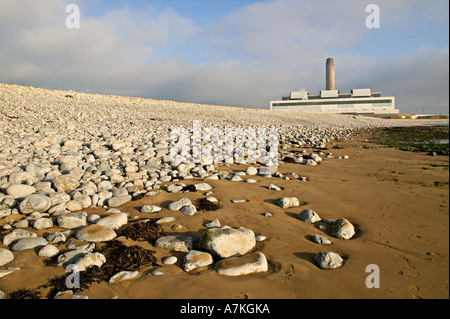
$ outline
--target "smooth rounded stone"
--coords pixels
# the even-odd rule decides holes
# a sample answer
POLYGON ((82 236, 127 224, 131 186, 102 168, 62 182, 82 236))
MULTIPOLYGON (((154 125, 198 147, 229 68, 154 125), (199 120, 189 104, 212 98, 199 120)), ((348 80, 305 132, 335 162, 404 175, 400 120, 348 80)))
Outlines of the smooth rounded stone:
POLYGON ((98 205, 99 199, 99 195, 97 194, 93 194, 91 198, 92 200, 92 206, 94 207, 98 205))
POLYGON ((259 242, 263 241, 267 239, 267 237, 263 235, 259 235, 255 237, 256 241, 259 242))
POLYGON ((171 180, 172 178, 171 176, 167 175, 163 176, 161 176, 159 180, 161 181, 159 182, 167 182, 171 180))
POLYGON ((340 218, 333 223, 331 229, 331 236, 341 239, 349 239, 353 237, 355 233, 355 231, 354 227, 348 220, 344 218, 340 218))
POLYGON ((172 184, 168 186, 167 185, 167 189, 166 187, 167 192, 174 193, 178 192, 182 190, 184 186, 182 185, 172 184))
POLYGON ((77 250, 83 250, 87 252, 92 252, 95 248, 95 243, 91 243, 83 241, 76 239, 72 238, 69 242, 67 242, 66 246, 68 249, 77 250))
POLYGON ((144 213, 155 213, 160 211, 161 209, 162 208, 154 205, 145 205, 141 208, 141 212, 144 213))
POLYGON ((9 250, 4 248, 0 248, 0 267, 5 265, 15 259, 13 253, 9 250))
POLYGON ((56 260, 58 266, 66 266, 72 264, 73 264, 79 259, 85 255, 90 252, 83 249, 75 249, 59 254, 61 255, 58 255, 56 260))
POLYGON ((208 253, 196 250, 191 250, 184 256, 183 263, 183 267, 184 271, 189 272, 197 268, 204 267, 212 264, 213 262, 213 257, 208 253))
POLYGON ((258 173, 258 169, 254 167, 250 166, 246 169, 246 172, 245 170, 246 175, 257 175, 258 173))
POLYGON ((15 199, 19 198, 26 197, 36 192, 36 191, 35 187, 29 185, 21 184, 11 184, 6 190, 6 194, 11 196, 15 199))
POLYGON ((208 185, 210 184, 204 183, 198 183, 200 184, 195 184, 195 189, 198 191, 207 191, 212 189, 212 186, 208 185))
POLYGON ((122 226, 128 223, 128 218, 126 213, 118 213, 103 218, 99 220, 96 224, 102 226, 110 228, 114 230, 118 229, 122 226))
POLYGON ((74 265, 77 266, 79 271, 84 271, 88 268, 92 266, 97 266, 99 267, 103 265, 106 261, 106 257, 102 254, 98 252, 93 252, 95 253, 87 253, 84 255, 80 257, 75 261, 74 265))
POLYGON ((174 211, 179 210, 184 206, 190 205, 193 203, 187 198, 181 198, 177 200, 173 202, 172 202, 168 205, 168 209, 174 211))
POLYGON ((76 238, 83 241, 90 242, 99 242, 108 241, 114 239, 117 235, 114 230, 110 229, 110 228, 95 224, 94 225, 90 225, 77 231, 75 235, 76 238))
POLYGON ((0 199, 0 209, 8 209, 13 208, 17 205, 17 201, 11 196, 8 195, 0 199))
POLYGON ((0 210, 0 219, 7 216, 11 215, 12 211, 11 209, 6 209, 4 210, 0 210))
POLYGON ((169 257, 165 257, 162 259, 162 263, 166 265, 171 265, 176 263, 177 261, 177 257, 175 256, 167 256, 169 257))
MULTIPOLYGON (((4 268, 0 268, 0 278, 1 278, 12 273, 21 269, 22 268, 16 267, 9 267, 5 269, 4 268)), ((0 293, 1 295, 1 290, 0 293)))
POLYGON ((268 189, 270 190, 281 191, 281 188, 273 184, 269 184, 268 189))
POLYGON ((46 238, 47 240, 52 242, 55 244, 66 241, 66 235, 68 236, 70 235, 65 233, 67 232, 63 232, 57 231, 46 236, 46 238))
MULTIPOLYGON (((92 200, 90 196, 89 195, 77 194, 78 195, 74 195, 74 201, 78 202, 81 206, 82 208, 79 210, 84 209, 90 207, 92 204, 92 200)), ((67 208, 69 210, 70 210, 68 206, 67 208)))
POLYGON ((320 221, 321 219, 317 213, 312 210, 308 209, 306 209, 302 211, 297 215, 297 218, 304 222, 309 223, 314 223, 320 221))
POLYGON ((212 174, 208 176, 203 179, 214 180, 218 180, 219 178, 218 174, 212 174))
POLYGON ((44 195, 38 194, 34 194, 27 197, 20 203, 19 208, 21 213, 25 214, 29 214, 35 212, 46 212, 51 206, 51 202, 50 198, 44 195))
POLYGON ((270 167, 260 167, 258 173, 258 175, 264 177, 268 178, 272 177, 272 174, 276 172, 276 168, 275 170, 270 167))
POLYGON ((221 226, 220 223, 219 219, 216 218, 216 219, 210 222, 205 224, 205 227, 208 228, 217 228, 221 226))
POLYGON ((80 211, 82 210, 82 206, 79 202, 75 200, 72 200, 66 203, 66 209, 69 211, 73 212, 80 211))
POLYGON ((333 269, 341 267, 343 264, 343 259, 337 254, 338 253, 321 251, 314 258, 315 261, 321 269, 333 269))
POLYGON ((51 205, 53 206, 61 204, 66 204, 69 200, 70 202, 71 198, 69 194, 58 192, 54 193, 51 193, 48 195, 51 201, 51 205))
POLYGON ((158 224, 167 223, 175 221, 175 218, 173 217, 164 217, 159 219, 155 222, 158 224))
POLYGON ((25 181, 32 178, 32 174, 30 172, 22 171, 14 171, 16 172, 12 172, 9 176, 8 181, 10 184, 20 184, 25 181))
POLYGON ((152 272, 151 270, 151 274, 154 276, 159 276, 164 275, 164 272, 162 272, 158 270, 153 270, 152 272))
POLYGON ((49 244, 39 250, 38 255, 38 256, 43 257, 52 257, 56 256, 59 252, 59 249, 53 245, 49 244))
POLYGON ((47 190, 51 189, 51 182, 37 182, 32 185, 34 187, 36 191, 47 190))
POLYGON ((62 214, 57 217, 57 221, 58 225, 62 228, 71 229, 86 226, 86 219, 87 213, 83 212, 73 212, 69 213, 66 213, 62 214))
POLYGON ((295 197, 281 197, 275 200, 275 204, 283 208, 285 208, 296 207, 300 205, 299 202, 299 200, 295 197))
POLYGON ((180 210, 182 213, 188 216, 192 216, 196 214, 197 212, 197 210, 195 206, 191 204, 189 205, 183 206, 180 210))
POLYGON ((238 256, 246 254, 254 248, 256 244, 255 233, 251 230, 243 227, 237 228, 232 228, 224 226, 220 228, 210 228, 204 232, 199 242, 199 246, 213 254, 223 258, 227 258, 233 256, 238 256))
POLYGON ((53 227, 53 223, 51 218, 47 218, 41 217, 43 218, 39 218, 33 222, 33 228, 38 229, 45 229, 53 227))
POLYGON ((234 176, 230 178, 230 181, 236 182, 243 181, 243 179, 238 175, 234 175, 234 176))
POLYGON ((114 283, 118 282, 132 279, 138 276, 139 272, 137 271, 122 271, 114 275, 109 279, 109 283, 114 283))
POLYGON ((47 213, 34 212, 30 214, 25 218, 30 221, 34 221, 40 218, 49 216, 51 216, 47 213))
POLYGON ((251 178, 245 180, 247 181, 244 182, 249 183, 256 183, 257 181, 253 179, 249 179, 251 178))
POLYGON ((329 245, 333 243, 325 236, 320 235, 316 234, 313 237, 314 242, 318 244, 320 244, 329 245))
POLYGON ((130 195, 123 195, 125 196, 112 197, 108 199, 108 206, 111 207, 118 207, 132 200, 132 196, 130 195))
MULTIPOLYGON (((102 190, 108 190, 108 191, 113 189, 113 187, 110 181, 100 181, 102 182, 98 183, 97 188, 99 191, 102 190)), ((128 194, 129 193, 125 194, 124 195, 128 195, 128 194)), ((119 196, 123 196, 123 195, 119 195, 119 196)), ((126 189, 125 190, 126 192, 126 189)))
POLYGON ((106 158, 110 156, 111 152, 109 150, 103 149, 95 149, 93 152, 94 156, 98 158, 106 158))
POLYGON ((54 297, 54 299, 60 300, 79 299, 88 299, 90 298, 86 295, 74 294, 72 290, 68 290, 64 291, 61 291, 57 293, 54 297))
POLYGON ((244 199, 243 199, 234 199, 230 201, 233 203, 244 203, 248 201, 244 199))
POLYGON ((319 164, 313 159, 307 159, 303 161, 304 166, 305 165, 307 165, 314 166, 319 164))
POLYGON ((16 240, 24 238, 34 238, 38 236, 36 233, 27 230, 21 229, 15 229, 3 237, 3 245, 8 246, 13 242, 16 240))
POLYGON ((68 175, 61 175, 56 177, 53 181, 53 185, 57 192, 68 192, 68 191, 76 189, 79 185, 79 179, 78 179, 70 174, 66 174, 68 175))
POLYGON ((187 252, 192 249, 193 245, 193 241, 191 237, 187 236, 179 235, 167 235, 169 236, 164 236, 157 239, 154 245, 158 248, 166 249, 172 251, 174 251, 187 252))
POLYGON ((233 257, 224 259, 218 262, 214 266, 216 272, 222 275, 229 276, 240 276, 255 273, 264 272, 268 272, 268 263, 266 258, 264 254, 260 252, 255 253, 240 257, 233 257))
POLYGON ((122 211, 116 208, 112 208, 108 209, 105 213, 109 213, 114 214, 121 213, 122 211))
POLYGON ((17 240, 11 244, 10 248, 14 251, 30 249, 40 246, 44 246, 48 244, 47 240, 41 237, 35 237, 31 238, 22 238, 17 240))
POLYGON ((93 215, 89 215, 87 218, 87 221, 90 223, 94 224, 98 222, 101 218, 100 216, 96 214, 91 214, 93 215))
POLYGON ((25 228, 29 227, 29 221, 27 219, 23 219, 15 223, 14 224, 13 226, 16 228, 25 228))

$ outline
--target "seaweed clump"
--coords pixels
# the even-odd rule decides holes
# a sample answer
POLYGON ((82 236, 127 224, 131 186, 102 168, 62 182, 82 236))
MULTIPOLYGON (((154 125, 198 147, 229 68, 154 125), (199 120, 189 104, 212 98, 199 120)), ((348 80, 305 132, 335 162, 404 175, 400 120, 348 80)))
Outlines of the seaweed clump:
MULTIPOLYGON (((155 266, 160 266, 155 256, 155 251, 146 249, 138 245, 128 246, 117 240, 113 240, 101 244, 96 247, 96 251, 102 253, 106 258, 106 262, 101 266, 92 266, 80 273, 79 288, 72 288, 73 292, 78 292, 88 289, 91 284, 104 281, 109 281, 112 276, 122 271, 136 271, 148 265, 155 266)), ((33 289, 23 289, 10 293, 8 299, 40 299, 41 289, 50 288, 46 298, 52 298, 60 291, 67 290, 66 281, 70 273, 52 278, 48 282, 33 289)), ((156 224, 156 219, 143 222, 139 222, 131 225, 123 230, 122 234, 131 239, 138 241, 147 241, 151 243, 164 234, 159 224, 156 224)), ((55 262, 49 262, 45 266, 55 266, 55 262)))
POLYGON ((81 278, 80 282, 82 283, 80 289, 84 289, 94 282, 109 281, 110 278, 117 273, 123 271, 136 271, 147 265, 157 266, 158 264, 156 258, 153 254, 156 252, 136 245, 132 246, 126 246, 119 241, 114 240, 109 242, 108 242, 99 250, 106 258, 106 262, 101 267, 95 266, 87 268, 84 272, 81 273, 81 278))
POLYGON ((285 157, 281 160, 285 163, 295 163, 295 158, 291 157, 287 157, 289 156, 285 157))
POLYGON ((145 221, 136 223, 128 225, 120 234, 132 240, 137 241, 148 241, 149 243, 153 243, 160 237, 165 235, 165 234, 160 225, 155 222, 159 219, 152 219, 145 221))
POLYGON ((38 299, 40 298, 40 294, 37 290, 31 289, 21 289, 19 290, 18 290, 9 294, 8 297, 10 299, 17 299, 21 300, 26 299, 38 299))
POLYGON ((220 207, 220 205, 215 203, 211 201, 206 198, 201 198, 197 200, 197 204, 196 206, 197 210, 214 211, 219 209, 220 207))
POLYGON ((187 185, 182 188, 183 193, 184 192, 187 191, 192 192, 196 192, 197 190, 195 186, 196 185, 191 184, 189 185, 187 185))

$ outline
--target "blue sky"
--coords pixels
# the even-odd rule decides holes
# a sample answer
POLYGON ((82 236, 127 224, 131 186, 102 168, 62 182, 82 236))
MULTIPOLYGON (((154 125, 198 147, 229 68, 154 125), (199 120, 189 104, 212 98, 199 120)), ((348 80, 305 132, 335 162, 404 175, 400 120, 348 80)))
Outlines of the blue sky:
POLYGON ((245 107, 268 108, 270 100, 277 100, 293 91, 305 88, 312 94, 318 94, 325 86, 325 62, 328 57, 334 57, 336 72, 336 88, 346 93, 355 88, 371 88, 385 96, 394 96, 401 112, 418 113, 448 113, 449 59, 449 2, 445 0, 380 0, 374 1, 352 0, 230 0, 226 1, 136 0, 0 0, 0 82, 47 88, 172 100, 245 107), (81 16, 79 29, 69 29, 65 26, 66 6, 73 3, 79 5, 81 16), (369 29, 364 25, 368 14, 365 10, 370 3, 376 3, 380 9, 380 29, 369 29))

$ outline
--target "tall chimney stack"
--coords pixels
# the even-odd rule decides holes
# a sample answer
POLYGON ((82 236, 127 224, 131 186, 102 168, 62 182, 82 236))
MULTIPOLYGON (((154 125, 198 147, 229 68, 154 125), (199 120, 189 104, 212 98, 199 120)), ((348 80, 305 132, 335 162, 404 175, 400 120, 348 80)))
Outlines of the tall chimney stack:
POLYGON ((334 66, 334 62, 332 58, 328 58, 326 61, 326 90, 335 90, 335 85, 334 66))

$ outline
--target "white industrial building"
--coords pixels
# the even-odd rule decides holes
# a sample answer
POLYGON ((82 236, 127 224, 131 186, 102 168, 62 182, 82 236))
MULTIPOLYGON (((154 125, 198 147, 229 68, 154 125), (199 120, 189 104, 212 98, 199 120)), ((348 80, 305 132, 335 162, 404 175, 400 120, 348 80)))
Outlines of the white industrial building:
POLYGON ((282 100, 270 102, 270 110, 300 111, 305 112, 324 113, 362 114, 398 114, 399 110, 395 108, 395 97, 382 97, 380 92, 372 92, 371 88, 365 89, 354 89, 349 93, 340 93, 334 86, 334 63, 333 59, 329 58, 326 63, 326 90, 320 91, 320 95, 311 95, 305 90, 291 92, 289 96, 282 97, 282 100))

